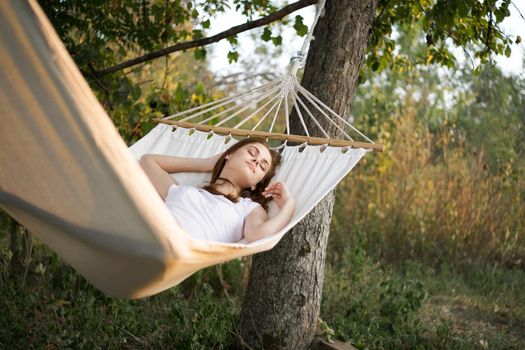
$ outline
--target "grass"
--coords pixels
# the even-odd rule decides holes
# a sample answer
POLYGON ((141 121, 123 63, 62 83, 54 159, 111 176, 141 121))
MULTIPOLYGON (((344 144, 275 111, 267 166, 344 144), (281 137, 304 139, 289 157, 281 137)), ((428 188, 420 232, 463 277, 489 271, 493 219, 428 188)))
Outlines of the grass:
MULTIPOLYGON (((49 256, 44 269, 33 263, 25 283, 20 275, 13 274, 1 285, 0 306, 0 348, 19 349, 107 348, 114 349, 170 348, 191 349, 224 349, 229 343, 239 309, 240 302, 237 296, 225 297, 220 295, 220 288, 213 288, 216 283, 214 269, 209 269, 199 272, 188 282, 152 297, 138 300, 122 300, 106 296, 94 288, 73 270, 65 265, 44 247, 38 246, 40 252, 46 251, 49 256)), ((230 270, 240 263, 232 262, 230 270)), ((227 269, 224 276, 229 277, 227 269)))
POLYGON ((448 323, 451 333, 455 338, 464 340, 470 345, 465 348, 516 349, 521 349, 525 347, 525 335, 523 331, 525 327, 525 297, 522 291, 525 286, 525 272, 518 269, 505 269, 493 266, 473 266, 470 271, 454 274, 447 272, 442 272, 435 275, 426 275, 427 283, 432 291, 432 295, 420 310, 420 314, 425 323, 436 326, 436 320, 448 323))
POLYGON ((368 255, 362 246, 357 245, 346 253, 336 268, 328 266, 321 317, 334 329, 336 337, 350 342, 359 349, 525 349, 525 293, 525 271, 515 268, 510 269, 500 266, 479 265, 463 266, 462 272, 446 266, 437 269, 422 265, 418 261, 410 260, 394 265, 378 261, 368 255))
MULTIPOLYGON (((359 239, 346 246, 342 257, 329 250, 321 315, 327 326, 333 329, 335 337, 352 343, 360 349, 525 349, 525 293, 525 270, 496 265, 471 265, 460 269, 443 265, 438 269, 424 265, 413 259, 396 264, 388 263, 370 254, 367 242, 359 239)), ((228 349, 231 335, 237 332, 235 327, 242 300, 248 266, 245 260, 236 260, 217 268, 211 268, 201 271, 179 286, 150 298, 132 301, 115 299, 101 294, 45 247, 36 244, 33 250, 33 258, 25 282, 20 274, 8 274, 1 287, 0 302, 0 348, 21 349, 104 348, 115 349, 168 348, 195 349, 228 349)))

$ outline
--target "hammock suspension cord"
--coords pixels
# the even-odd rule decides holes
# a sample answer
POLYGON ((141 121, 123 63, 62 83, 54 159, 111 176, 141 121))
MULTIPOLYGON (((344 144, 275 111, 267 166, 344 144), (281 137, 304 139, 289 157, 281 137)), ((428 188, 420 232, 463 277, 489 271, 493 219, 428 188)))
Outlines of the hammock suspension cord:
POLYGON ((325 0, 320 0, 317 6, 315 18, 297 55, 291 58, 291 68, 289 72, 274 80, 236 95, 222 98, 160 119, 154 119, 161 123, 170 124, 174 126, 228 135, 233 135, 246 137, 253 136, 303 143, 362 148, 381 151, 383 145, 377 144, 357 129, 310 92, 300 85, 297 78, 297 72, 304 64, 307 51, 311 42, 314 38, 313 31, 318 20, 324 13, 325 0), (296 113, 305 136, 301 135, 291 135, 289 117, 292 110, 296 113), (343 139, 339 140, 332 139, 327 131, 317 119, 319 115, 335 128, 343 139), (307 117, 323 137, 311 137, 312 133, 307 126, 307 117), (358 142, 344 129, 348 128, 364 140, 364 142, 358 142))

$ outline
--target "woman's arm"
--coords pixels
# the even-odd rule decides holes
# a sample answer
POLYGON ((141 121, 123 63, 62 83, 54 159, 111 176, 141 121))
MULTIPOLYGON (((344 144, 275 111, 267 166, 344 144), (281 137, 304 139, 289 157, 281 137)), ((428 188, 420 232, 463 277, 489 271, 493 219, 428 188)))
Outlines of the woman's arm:
POLYGON ((168 193, 170 186, 177 183, 170 173, 182 172, 186 171, 191 172, 211 172, 216 161, 217 161, 221 154, 219 154, 209 158, 188 158, 150 154, 145 154, 140 159, 140 164, 157 191, 163 200, 165 199, 168 193))
POLYGON ((154 163, 160 167, 160 168, 168 173, 189 172, 211 172, 216 162, 221 154, 216 155, 208 158, 190 158, 152 154, 146 154, 141 157, 140 162, 142 164, 154 163))
POLYGON ((266 196, 271 196, 279 208, 278 213, 269 220, 267 212, 262 207, 258 207, 251 212, 247 217, 245 221, 244 236, 244 240, 248 243, 267 237, 279 231, 289 223, 295 211, 295 205, 294 201, 283 183, 279 182, 267 187, 263 193, 266 196))

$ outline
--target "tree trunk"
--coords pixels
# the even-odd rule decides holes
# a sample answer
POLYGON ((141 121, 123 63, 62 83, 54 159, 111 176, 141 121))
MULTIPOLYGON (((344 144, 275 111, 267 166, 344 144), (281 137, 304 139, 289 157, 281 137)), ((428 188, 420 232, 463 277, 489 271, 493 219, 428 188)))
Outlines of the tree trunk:
MULTIPOLYGON (((236 348, 271 349, 308 349, 314 339, 321 302, 327 241, 334 200, 333 190, 296 227, 286 234, 278 245, 269 252, 254 255, 250 279, 245 296, 240 317, 239 333, 234 342, 236 348)), ((348 115, 368 40, 371 31, 377 0, 346 0, 342 1, 326 0, 325 15, 321 17, 314 31, 315 40, 311 43, 305 68, 302 85, 344 118, 348 115)), ((320 124, 334 137, 336 128, 319 117, 320 124)), ((292 120, 291 132, 299 133, 302 128, 296 120, 292 120)), ((312 122, 307 125, 313 136, 321 136, 315 132, 315 126, 312 122)))

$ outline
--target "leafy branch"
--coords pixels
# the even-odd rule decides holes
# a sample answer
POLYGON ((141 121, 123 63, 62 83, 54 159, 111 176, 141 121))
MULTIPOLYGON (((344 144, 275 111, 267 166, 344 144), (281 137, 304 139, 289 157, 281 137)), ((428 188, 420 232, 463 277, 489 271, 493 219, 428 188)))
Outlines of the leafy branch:
POLYGON ((113 73, 132 66, 161 57, 168 55, 175 52, 208 45, 249 30, 266 25, 273 22, 277 21, 294 12, 317 2, 316 0, 300 0, 284 7, 280 10, 270 14, 257 20, 238 25, 210 37, 196 40, 179 43, 156 51, 150 52, 146 54, 99 71, 93 72, 97 77, 113 73))

